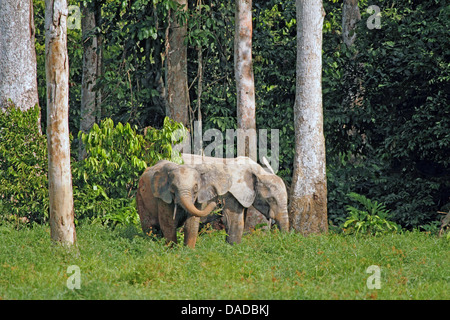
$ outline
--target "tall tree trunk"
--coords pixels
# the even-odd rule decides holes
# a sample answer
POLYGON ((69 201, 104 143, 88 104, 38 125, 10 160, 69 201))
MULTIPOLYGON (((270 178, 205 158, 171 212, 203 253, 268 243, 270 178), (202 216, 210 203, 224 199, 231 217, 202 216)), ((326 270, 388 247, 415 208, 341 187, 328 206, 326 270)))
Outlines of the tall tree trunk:
POLYGON ((291 226, 297 231, 305 234, 326 232, 328 228, 327 215, 327 196, 326 173, 325 146, 323 127, 322 92, 321 84, 322 64, 322 32, 324 16, 324 12, 321 0, 296 0, 297 30, 297 40, 296 95, 294 110, 295 132, 295 146, 294 169, 290 197, 289 213, 291 226))
POLYGON ((47 124, 48 158, 49 202, 51 236, 52 240, 66 244, 74 244, 76 240, 76 235, 74 223, 74 214, 72 180, 70 164, 70 150, 68 116, 69 106, 68 102, 69 94, 69 65, 67 49, 67 19, 68 9, 66 0, 45 0, 45 35, 47 98, 47 124))
MULTIPOLYGON (((170 24, 168 39, 168 47, 166 59, 166 84, 167 106, 166 115, 176 121, 181 122, 187 127, 189 123, 189 112, 188 108, 189 102, 189 97, 187 79, 187 46, 184 42, 187 32, 187 20, 180 24, 176 12, 171 12, 170 24)), ((182 6, 180 10, 185 11, 188 9, 188 4, 187 0, 176 0, 177 3, 182 6)))
POLYGON ((35 36, 33 5, 32 0, 0 0, 0 111, 3 111, 9 104, 9 99, 17 107, 25 111, 35 106, 39 102, 38 97, 36 67, 35 36))
POLYGON ((236 0, 235 23, 234 53, 235 73, 237 92, 237 121, 238 133, 238 156, 242 155, 251 157, 256 162, 256 145, 255 96, 254 79, 252 63, 252 0, 236 0), (243 143, 240 149, 240 142, 243 143))
MULTIPOLYGON (((346 94, 342 103, 343 108, 348 108, 352 109, 361 105, 364 94, 364 89, 362 85, 363 65, 356 61, 356 52, 347 61, 343 76, 343 83, 345 84, 346 94)), ((347 48, 353 48, 356 38, 356 25, 361 19, 360 12, 357 0, 344 0, 342 11, 342 39, 347 48)), ((355 127, 351 127, 348 131, 348 135, 353 135, 358 134, 358 130, 355 127)))
POLYGON ((344 0, 342 12, 342 28, 343 32, 342 33, 344 43, 349 47, 352 46, 356 38, 356 26, 357 22, 361 19, 360 13, 358 5, 358 0, 344 0))
MULTIPOLYGON (((348 90, 343 102, 344 107, 348 106, 352 108, 360 104, 362 99, 363 93, 361 74, 362 66, 358 65, 356 61, 356 53, 349 60, 344 71, 344 83, 348 85, 348 90)), ((357 0, 344 0, 342 12, 342 39, 345 45, 349 48, 353 47, 356 39, 356 25, 361 19, 360 12, 357 0)))
MULTIPOLYGON (((100 91, 94 89, 97 79, 101 74, 101 40, 95 30, 98 24, 99 15, 98 11, 100 10, 98 2, 95 1, 88 4, 83 7, 83 16, 81 20, 84 50, 83 55, 82 80, 81 97, 81 108, 80 131, 87 133, 99 119, 101 115, 100 105, 101 101, 101 95, 100 91)), ((78 157, 80 161, 86 157, 86 152, 81 139, 79 145, 79 153, 78 157)))

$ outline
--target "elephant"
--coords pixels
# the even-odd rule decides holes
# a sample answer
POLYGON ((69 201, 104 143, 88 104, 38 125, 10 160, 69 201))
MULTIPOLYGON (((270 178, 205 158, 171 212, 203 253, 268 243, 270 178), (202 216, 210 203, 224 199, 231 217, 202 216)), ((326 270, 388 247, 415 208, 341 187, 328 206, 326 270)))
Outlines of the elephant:
POLYGON ((224 223, 227 234, 226 241, 231 244, 240 243, 243 235, 245 217, 247 213, 247 208, 252 206, 262 213, 268 219, 274 219, 281 231, 285 232, 289 231, 289 223, 287 205, 287 194, 286 187, 282 179, 273 172, 268 165, 268 172, 259 164, 247 157, 229 158, 218 158, 187 154, 182 154, 184 163, 195 167, 209 165, 209 168, 214 168, 215 171, 225 166, 231 178, 231 185, 227 193, 223 195, 224 203, 223 209, 224 223))
POLYGON ((140 178, 136 196, 137 208, 143 230, 145 234, 151 230, 157 232, 161 231, 167 243, 177 243, 176 229, 184 224, 184 244, 190 247, 195 248, 199 225, 199 218, 209 215, 216 205, 213 200, 218 196, 226 194, 232 184, 226 166, 213 166, 207 164, 195 166, 181 165, 165 160, 161 160, 153 166, 147 168, 140 178), (206 204, 203 210, 196 208, 206 204))

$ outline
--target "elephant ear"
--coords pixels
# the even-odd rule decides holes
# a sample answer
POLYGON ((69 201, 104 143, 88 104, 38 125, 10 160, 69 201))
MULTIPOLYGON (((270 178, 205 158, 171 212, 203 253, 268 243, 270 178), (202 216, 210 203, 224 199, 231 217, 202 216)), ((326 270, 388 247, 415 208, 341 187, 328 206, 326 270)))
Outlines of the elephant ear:
POLYGON ((250 207, 253 203, 255 199, 256 195, 255 187, 256 181, 256 177, 250 167, 244 165, 235 164, 231 165, 227 165, 232 178, 232 185, 229 191, 238 201, 242 206, 246 208, 250 207))
POLYGON ((151 180, 151 188, 154 196, 161 199, 168 204, 172 202, 172 195, 170 191, 170 185, 171 181, 169 176, 170 172, 179 166, 169 161, 164 160, 158 162, 154 167, 154 173, 150 180, 151 180))
POLYGON ((200 181, 197 200, 200 203, 204 203, 209 201, 218 195, 222 195, 228 192, 232 184, 232 180, 230 175, 226 166, 222 164, 202 164, 195 167, 200 174, 200 181))

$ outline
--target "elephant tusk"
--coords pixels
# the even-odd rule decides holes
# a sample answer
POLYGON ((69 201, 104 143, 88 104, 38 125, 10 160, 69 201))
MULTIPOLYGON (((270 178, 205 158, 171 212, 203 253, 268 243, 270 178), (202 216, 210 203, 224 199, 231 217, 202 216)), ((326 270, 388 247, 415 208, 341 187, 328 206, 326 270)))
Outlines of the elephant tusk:
POLYGON ((273 169, 269 163, 266 157, 264 155, 262 161, 264 164, 272 174, 276 174, 275 173, 273 169))
POLYGON ((173 220, 175 220, 176 213, 177 209, 177 204, 175 203, 173 215, 173 220))

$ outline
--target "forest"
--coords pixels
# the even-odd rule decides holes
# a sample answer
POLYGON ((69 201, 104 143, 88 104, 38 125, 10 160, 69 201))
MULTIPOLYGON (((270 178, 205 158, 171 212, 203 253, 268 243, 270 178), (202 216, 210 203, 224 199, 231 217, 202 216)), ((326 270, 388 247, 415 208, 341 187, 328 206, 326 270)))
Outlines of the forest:
MULTIPOLYGON (((270 163, 284 183, 289 197, 289 220, 292 232, 283 236, 276 232, 265 237, 283 237, 284 245, 304 241, 320 251, 319 241, 329 245, 333 238, 295 238, 295 234, 325 234, 330 237, 363 236, 411 236, 406 234, 428 235, 438 242, 444 265, 448 259, 450 204, 450 5, 444 1, 382 0, 334 0, 312 1, 255 0, 251 1, 183 0, 35 0, 15 11, 3 3, 0 9, 0 44, 0 231, 8 244, 10 232, 31 232, 37 240, 52 224, 52 206, 62 202, 78 231, 101 226, 100 236, 111 241, 105 230, 139 242, 135 250, 143 251, 136 197, 139 180, 145 169, 164 159, 173 160, 182 138, 177 133, 189 133, 195 150, 194 133, 199 131, 205 142, 208 131, 220 132, 224 139, 211 155, 241 156, 235 144, 225 145, 229 132, 241 129, 254 129, 269 147, 265 151, 270 163), (58 135, 60 122, 67 121, 68 168, 59 179, 70 183, 71 201, 53 194, 52 171, 60 165, 54 143, 66 139, 58 135), (67 4, 66 29, 66 60, 51 52, 60 48, 50 39, 52 19, 48 8, 60 2, 67 4), (9 51, 12 47, 25 50, 15 63, 9 51), (67 99, 67 109, 58 115, 57 99, 67 99), (305 222, 301 212, 312 206, 310 223, 305 222), (24 30, 14 30, 14 20, 27 26, 24 30), (314 194, 301 194, 307 188, 314 188, 314 194), (307 162, 312 156, 311 174, 307 162), (312 12, 316 4, 321 11, 312 12)), ((209 251, 212 234, 218 231, 211 224, 203 227, 204 241, 209 251)), ((272 286, 290 282, 272 271, 272 286)), ((254 294, 250 290, 244 297, 270 299, 278 295, 254 294)), ((216 299, 242 297, 237 293, 226 291, 216 299)), ((257 223, 251 231, 260 236, 265 226, 257 223)), ((438 271, 436 283, 448 282, 448 277, 438 271)), ((411 297, 390 291, 386 298, 411 297)), ((97 298, 105 293, 92 292, 81 298, 97 298)), ((343 298, 374 298, 357 293, 343 298)), ((0 295, 19 298, 5 289, 0 295)), ((445 298, 445 290, 430 297, 445 298)), ((66 298, 79 298, 69 289, 66 298)), ((143 281, 126 279, 132 286, 143 281)), ((81 244, 93 240, 80 237, 81 244)), ((177 255, 188 256, 188 251, 180 251, 177 255)), ((325 293, 316 298, 331 298, 325 293)), ((418 283, 417 292, 425 290, 418 283)), ((261 152, 256 160, 262 164, 261 152)), ((395 238, 397 248, 401 240, 395 238)))

